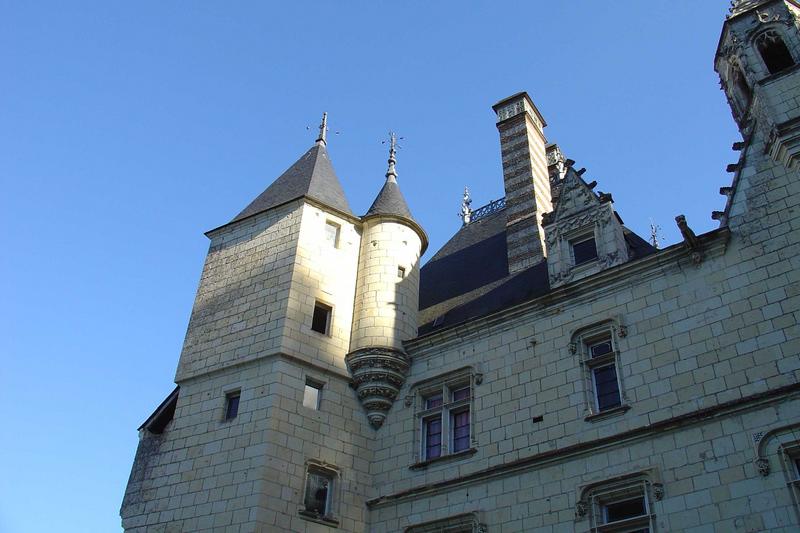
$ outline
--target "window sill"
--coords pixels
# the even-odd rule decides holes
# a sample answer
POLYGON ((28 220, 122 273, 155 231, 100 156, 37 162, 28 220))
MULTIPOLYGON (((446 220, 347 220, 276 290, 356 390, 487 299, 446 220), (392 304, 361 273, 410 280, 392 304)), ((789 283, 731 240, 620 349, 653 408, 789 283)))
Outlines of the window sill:
POLYGON ((592 422, 610 417, 621 415, 628 411, 632 407, 628 404, 622 404, 622 405, 599 412, 588 415, 583 419, 588 422, 592 422))
POLYGON ((478 451, 477 448, 470 448, 458 452, 415 463, 409 466, 409 470, 421 470, 427 468, 429 465, 452 460, 462 459, 470 456, 474 454, 478 451))
POLYGON ((336 528, 340 525, 338 520, 329 516, 321 517, 317 513, 306 511, 302 509, 298 513, 302 519, 321 524, 336 528))

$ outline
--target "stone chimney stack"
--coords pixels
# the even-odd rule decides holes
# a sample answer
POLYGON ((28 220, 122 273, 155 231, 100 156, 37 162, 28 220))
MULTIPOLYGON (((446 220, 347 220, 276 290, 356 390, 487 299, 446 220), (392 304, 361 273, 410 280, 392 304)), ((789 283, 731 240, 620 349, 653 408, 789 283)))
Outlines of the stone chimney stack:
POLYGON ((497 126, 500 138, 504 183, 506 198, 508 263, 510 275, 531 266, 543 260, 546 254, 544 232, 541 225, 542 214, 552 211, 551 194, 546 152, 546 142, 543 132, 546 123, 526 92, 521 92, 498 102, 493 108, 497 115, 497 126))

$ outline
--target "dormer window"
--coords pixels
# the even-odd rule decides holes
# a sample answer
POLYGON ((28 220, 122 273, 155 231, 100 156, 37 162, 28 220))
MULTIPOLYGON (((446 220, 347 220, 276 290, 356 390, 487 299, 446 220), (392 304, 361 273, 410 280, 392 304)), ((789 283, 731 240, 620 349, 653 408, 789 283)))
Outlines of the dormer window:
POLYGON ((593 235, 584 235, 584 236, 571 240, 570 242, 573 258, 573 264, 577 266, 594 260, 598 258, 596 243, 593 235))
POLYGON ((774 30, 767 30, 758 36, 755 40, 756 46, 770 74, 774 74, 794 65, 795 63, 786 45, 778 32, 774 30))

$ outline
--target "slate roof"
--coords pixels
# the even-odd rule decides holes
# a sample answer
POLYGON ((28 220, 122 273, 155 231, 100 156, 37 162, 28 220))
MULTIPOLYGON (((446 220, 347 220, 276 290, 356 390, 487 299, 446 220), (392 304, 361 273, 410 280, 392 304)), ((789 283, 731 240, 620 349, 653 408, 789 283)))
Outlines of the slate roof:
POLYGON ((309 197, 325 205, 347 214, 353 215, 338 178, 336 175, 324 144, 320 142, 313 146, 230 222, 235 222, 293 200, 303 197, 309 197))
POLYGON ((414 220, 406 201, 395 179, 392 177, 387 180, 369 209, 364 216, 367 217, 375 215, 394 215, 409 219, 414 220))
MULTIPOLYGON (((508 275, 506 235, 506 213, 504 209, 462 227, 436 254, 421 270, 420 287, 420 312, 423 322, 418 331, 420 335, 501 310, 543 295, 550 291, 547 259, 512 276, 508 275), (433 316, 430 311, 440 304, 443 308, 433 316), (470 292, 474 293, 466 298, 457 298, 470 292), (492 286, 486 291, 476 290, 486 286, 492 286)), ((628 246, 631 261, 657 252, 652 245, 623 225, 623 234, 628 246)))

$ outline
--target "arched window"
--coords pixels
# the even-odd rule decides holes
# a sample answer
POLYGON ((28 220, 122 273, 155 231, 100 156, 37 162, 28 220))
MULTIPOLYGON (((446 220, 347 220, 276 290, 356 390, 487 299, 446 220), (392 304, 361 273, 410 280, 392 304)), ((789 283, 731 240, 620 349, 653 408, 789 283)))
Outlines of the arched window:
POLYGON ((795 64, 795 63, 786 45, 778 32, 774 30, 767 30, 758 36, 755 41, 756 46, 770 74, 779 72, 795 64))

